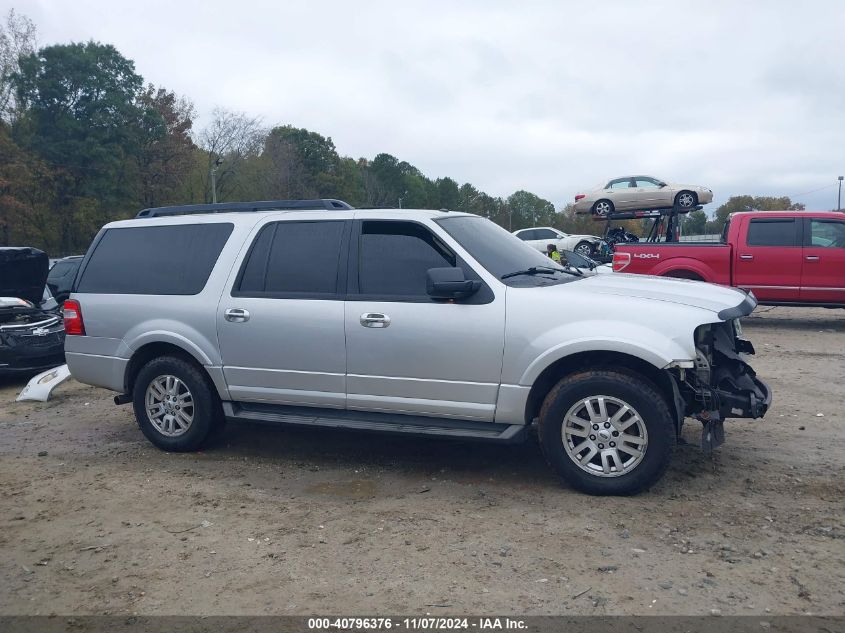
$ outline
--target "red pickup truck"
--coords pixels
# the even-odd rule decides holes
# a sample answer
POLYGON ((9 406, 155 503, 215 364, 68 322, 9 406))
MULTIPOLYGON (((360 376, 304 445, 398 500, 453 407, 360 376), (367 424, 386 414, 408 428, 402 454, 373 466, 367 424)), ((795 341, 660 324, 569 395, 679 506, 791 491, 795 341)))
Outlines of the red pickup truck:
POLYGON ((845 307, 845 213, 829 212, 774 211, 770 212, 741 212, 733 214, 726 225, 720 242, 625 243, 617 245, 613 258, 613 272, 648 274, 699 280, 751 290, 760 303, 775 305, 807 305, 831 307, 845 307))

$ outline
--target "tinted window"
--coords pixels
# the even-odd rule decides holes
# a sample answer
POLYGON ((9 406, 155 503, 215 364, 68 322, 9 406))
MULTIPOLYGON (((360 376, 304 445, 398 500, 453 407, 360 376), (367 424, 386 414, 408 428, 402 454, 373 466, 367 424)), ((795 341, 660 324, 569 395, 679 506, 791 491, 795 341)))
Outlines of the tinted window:
POLYGON ((535 232, 535 239, 550 239, 554 240, 558 239, 558 235, 555 232, 548 229, 537 229, 535 232))
POLYGON ((364 221, 360 238, 359 273, 359 289, 361 294, 383 296, 427 296, 426 284, 428 268, 455 267, 456 257, 424 226, 409 222, 364 221))
POLYGON ((338 263, 340 255, 344 223, 340 221, 320 221, 316 222, 278 222, 266 225, 260 232, 252 246, 241 276, 237 294, 260 295, 301 294, 316 295, 335 295, 337 290, 338 263))
POLYGON ((199 293, 204 287, 221 251, 233 229, 232 223, 157 226, 108 229, 99 240, 78 284, 77 293, 190 295, 199 293))
POLYGON ((786 219, 752 219, 749 226, 747 240, 747 244, 751 246, 796 246, 796 223, 794 219, 786 219))
POLYGON ((58 279, 68 276, 71 272, 75 270, 78 265, 78 262, 64 261, 58 261, 50 270, 48 276, 49 280, 58 279))
POLYGON ((536 232, 535 230, 524 230, 517 235, 521 240, 526 241, 537 239, 535 236, 536 232))
POLYGON ((817 247, 834 248, 845 248, 845 222, 833 220, 811 220, 811 226, 810 245, 817 247))

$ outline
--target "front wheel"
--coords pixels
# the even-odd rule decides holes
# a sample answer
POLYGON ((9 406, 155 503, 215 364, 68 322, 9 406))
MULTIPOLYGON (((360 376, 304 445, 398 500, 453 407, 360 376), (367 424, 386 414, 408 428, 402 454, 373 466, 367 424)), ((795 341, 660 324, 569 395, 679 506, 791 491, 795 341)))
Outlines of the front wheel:
POLYGON ((676 206, 681 209, 690 209, 697 205, 697 197, 694 192, 686 191, 682 191, 676 195, 676 206))
POLYGON ((164 356, 152 360, 142 367, 135 381, 133 392, 133 407, 139 427, 150 442, 165 451, 184 452, 197 450, 205 441, 222 428, 223 418, 218 397, 199 368, 180 358, 164 356))
POLYGON ((567 483, 583 492, 599 495, 632 495, 649 488, 663 475, 670 462, 675 439, 675 429, 666 400, 651 382, 635 375, 607 369, 580 372, 563 378, 546 397, 539 416, 539 436, 542 449, 550 464, 567 483))
POLYGON ((583 242, 579 242, 573 250, 577 253, 585 257, 592 257, 594 252, 594 248, 590 243, 582 241, 583 242))

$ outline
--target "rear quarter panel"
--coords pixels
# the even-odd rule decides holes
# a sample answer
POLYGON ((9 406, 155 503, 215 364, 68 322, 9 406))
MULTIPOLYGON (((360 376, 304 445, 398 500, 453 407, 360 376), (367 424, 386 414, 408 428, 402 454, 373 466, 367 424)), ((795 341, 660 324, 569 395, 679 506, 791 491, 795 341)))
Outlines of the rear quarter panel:
POLYGON ((620 272, 664 276, 676 276, 691 273, 710 283, 731 285, 732 248, 730 244, 715 244, 710 245, 677 243, 640 243, 617 245, 616 252, 631 254, 631 262, 620 272))

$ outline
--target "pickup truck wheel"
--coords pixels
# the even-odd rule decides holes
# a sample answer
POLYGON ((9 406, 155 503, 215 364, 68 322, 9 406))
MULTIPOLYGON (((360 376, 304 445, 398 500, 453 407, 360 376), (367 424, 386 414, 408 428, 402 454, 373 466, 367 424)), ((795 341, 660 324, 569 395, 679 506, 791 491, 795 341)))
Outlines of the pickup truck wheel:
POLYGON ((137 376, 133 390, 133 407, 139 427, 149 441, 162 450, 176 452, 196 451, 208 438, 222 427, 222 413, 218 398, 200 370, 195 366, 180 358, 166 356, 153 359, 142 367, 137 376))
POLYGON ((545 398, 539 417, 539 436, 542 449, 550 464, 567 483, 583 492, 600 495, 631 495, 647 489, 661 477, 669 465, 675 440, 675 429, 666 400, 652 383, 635 375, 611 370, 595 370, 577 373, 563 378, 545 398))
POLYGON ((682 209, 688 209, 696 206, 697 202, 697 197, 694 192, 686 191, 682 191, 677 194, 675 201, 676 206, 682 209))
POLYGON ((574 252, 586 257, 591 257, 594 251, 593 246, 588 242, 583 241, 578 243, 574 249, 573 248, 574 252))
POLYGON ((612 202, 608 200, 598 200, 593 206, 593 212, 595 215, 603 217, 606 216, 614 211, 614 206, 612 202))

